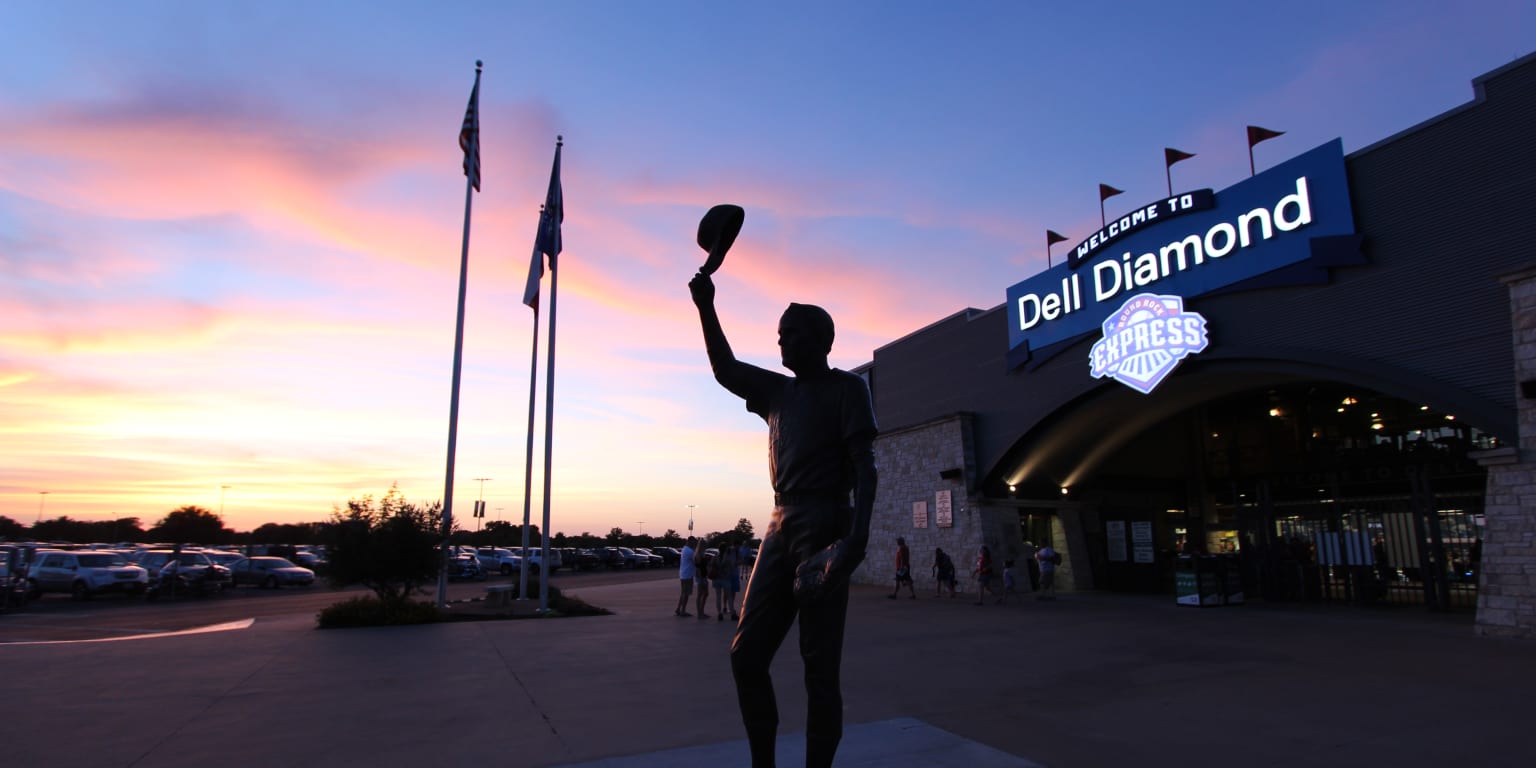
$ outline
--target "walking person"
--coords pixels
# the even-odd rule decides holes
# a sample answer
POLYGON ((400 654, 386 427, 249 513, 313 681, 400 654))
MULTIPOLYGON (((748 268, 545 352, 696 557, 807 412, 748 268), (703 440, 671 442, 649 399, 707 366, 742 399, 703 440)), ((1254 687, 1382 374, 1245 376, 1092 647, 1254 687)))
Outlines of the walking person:
MULTIPOLYGON (((730 572, 730 579, 728 604, 730 608, 730 618, 734 621, 739 621, 738 600, 742 593, 744 580, 743 571, 747 569, 745 562, 749 555, 747 547, 743 544, 733 548, 733 566, 730 572)), ((751 575, 749 570, 747 576, 751 575)))
POLYGON ((708 605, 708 597, 710 584, 709 575, 710 558, 706 549, 702 546, 704 542, 700 541, 694 552, 694 564, 695 586, 697 591, 696 604, 697 618, 703 621, 710 616, 704 611, 708 605))
POLYGON ((735 547, 723 539, 718 546, 718 553, 710 562, 710 577, 716 596, 716 614, 717 622, 722 622, 728 617, 734 617, 736 613, 733 603, 734 597, 731 588, 736 569, 735 558, 735 547))
POLYGON ((943 588, 947 587, 951 598, 957 597, 957 582, 955 565, 951 557, 940 548, 936 548, 931 572, 935 579, 935 597, 941 596, 943 588))
POLYGON ((910 598, 915 599, 914 581, 911 574, 910 559, 910 553, 903 537, 896 537, 897 547, 895 558, 895 585, 892 593, 888 595, 888 599, 897 599, 900 588, 904 585, 908 588, 910 598))
POLYGON ((1057 567, 1061 561, 1061 556, 1047 543, 1036 552, 1036 559, 1039 564, 1041 574, 1040 579, 1041 590, 1036 600, 1055 600, 1055 578, 1057 567))
POLYGON ((1036 549, 1033 543, 1025 540, 1021 556, 1025 563, 1031 592, 1038 592, 1040 588, 1040 571, 1039 564, 1035 557, 1036 549))
POLYGON ((1000 604, 1010 597, 1021 599, 1018 589, 1018 577, 1014 559, 1005 560, 1003 572, 1003 587, 1002 594, 997 598, 996 602, 1000 604))
POLYGON ((989 548, 984 544, 979 547, 975 569, 972 573, 976 580, 978 589, 977 601, 973 605, 983 605, 985 597, 990 590, 991 580, 992 561, 989 548))
POLYGON ((689 598, 692 594, 696 572, 694 560, 697 541, 695 537, 689 536, 681 552, 679 563, 680 595, 674 614, 679 617, 684 617, 692 615, 686 611, 689 598))

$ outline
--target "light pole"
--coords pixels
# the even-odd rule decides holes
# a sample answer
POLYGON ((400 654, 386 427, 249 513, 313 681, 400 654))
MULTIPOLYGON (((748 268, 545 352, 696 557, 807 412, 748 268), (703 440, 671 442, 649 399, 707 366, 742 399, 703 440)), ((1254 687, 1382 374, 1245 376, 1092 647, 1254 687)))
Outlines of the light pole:
POLYGON ((637 535, 643 536, 643 529, 644 521, 637 521, 637 525, 639 528, 637 535))
POLYGON ((694 528, 694 518, 693 513, 696 505, 692 504, 688 504, 687 507, 689 511, 688 530, 690 535, 692 535, 694 528))
POLYGON ((483 497, 484 483, 494 479, 483 477, 481 478, 474 478, 479 484, 479 497, 476 504, 477 533, 480 529, 481 521, 483 518, 483 497))
POLYGON ((219 515, 222 520, 224 514, 225 494, 226 490, 232 487, 231 485, 224 485, 220 484, 220 496, 219 515))
POLYGON ((34 529, 38 523, 40 523, 42 517, 46 495, 50 493, 50 491, 39 491, 40 498, 39 511, 34 525, 34 529))

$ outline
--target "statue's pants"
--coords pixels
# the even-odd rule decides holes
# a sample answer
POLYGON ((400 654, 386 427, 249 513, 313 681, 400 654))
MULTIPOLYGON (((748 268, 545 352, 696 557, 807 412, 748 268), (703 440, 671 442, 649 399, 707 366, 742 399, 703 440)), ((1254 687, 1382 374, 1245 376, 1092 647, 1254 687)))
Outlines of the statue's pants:
POLYGON ((828 503, 776 506, 754 565, 731 650, 731 663, 743 719, 751 749, 753 768, 768 768, 774 765, 774 749, 779 719, 774 690, 769 672, 771 661, 792 625, 799 619, 800 651, 804 664, 804 682, 808 696, 807 739, 807 768, 830 766, 842 734, 842 699, 840 689, 840 665, 849 590, 846 579, 808 604, 798 604, 792 591, 796 566, 847 534, 853 513, 846 504, 828 503))

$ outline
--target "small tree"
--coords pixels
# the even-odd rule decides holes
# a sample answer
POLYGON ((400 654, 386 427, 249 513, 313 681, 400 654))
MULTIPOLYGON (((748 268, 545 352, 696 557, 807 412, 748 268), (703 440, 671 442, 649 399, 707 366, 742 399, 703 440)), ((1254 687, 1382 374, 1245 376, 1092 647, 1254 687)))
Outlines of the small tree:
POLYGON ((349 500, 346 510, 335 510, 326 537, 331 583, 338 587, 360 584, 372 590, 387 610, 403 610, 414 592, 436 579, 440 565, 438 522, 440 518, 441 503, 425 507, 406 502, 396 486, 376 504, 372 496, 349 500))
POLYGON ((749 541, 754 538, 753 533, 753 526, 750 520, 746 518, 740 518, 733 532, 738 539, 742 541, 749 541))
POLYGON ((225 529, 222 520, 218 514, 198 506, 188 504, 169 513, 156 524, 148 533, 151 538, 162 541, 222 544, 231 532, 225 529))
POLYGON ((22 538, 25 534, 27 528, 19 522, 8 517, 0 516, 0 540, 14 540, 22 538))

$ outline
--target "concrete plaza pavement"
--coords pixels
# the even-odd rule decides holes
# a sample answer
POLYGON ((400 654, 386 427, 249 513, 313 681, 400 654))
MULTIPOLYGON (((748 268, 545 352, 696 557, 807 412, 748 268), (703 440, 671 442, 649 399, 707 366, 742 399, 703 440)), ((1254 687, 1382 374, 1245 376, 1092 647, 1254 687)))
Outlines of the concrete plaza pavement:
MULTIPOLYGON (((845 737, 838 764, 848 766, 1316 766, 1527 765, 1536 751, 1529 733, 1536 711, 1536 643, 1474 637, 1469 618, 1390 610, 1281 608, 1259 605, 1202 609, 1174 606, 1172 597, 1065 593, 1058 601, 975 606, 966 597, 887 600, 881 587, 854 588, 844 663, 845 737)), ((393 766, 458 765, 651 767, 748 764, 727 659, 731 623, 672 616, 677 582, 664 579, 571 590, 614 616, 454 623, 416 627, 318 631, 310 614, 263 620, 238 630, 93 643, 0 644, 0 674, 9 703, 0 724, 6 766, 393 766)), ((804 701, 793 631, 774 664, 782 717, 780 766, 802 765, 804 701)))

